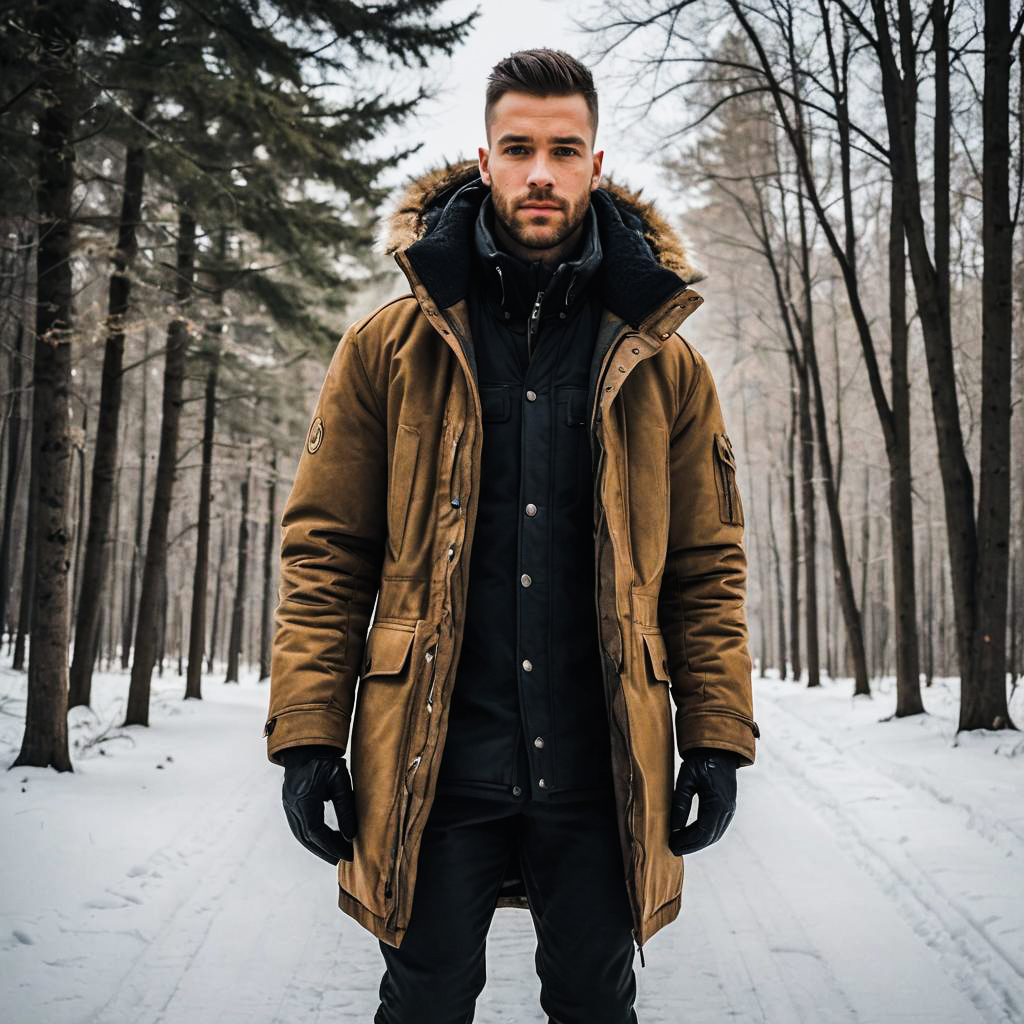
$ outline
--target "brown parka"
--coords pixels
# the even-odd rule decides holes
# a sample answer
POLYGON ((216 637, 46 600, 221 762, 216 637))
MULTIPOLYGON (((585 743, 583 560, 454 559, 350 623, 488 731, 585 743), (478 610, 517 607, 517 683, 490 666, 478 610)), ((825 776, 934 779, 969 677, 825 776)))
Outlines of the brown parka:
MULTIPOLYGON (((406 189, 388 223, 387 242, 412 289, 348 327, 330 362, 282 516, 281 581, 272 654, 270 707, 264 733, 270 760, 291 745, 329 744, 348 752, 358 823, 354 860, 338 863, 339 906, 379 938, 398 947, 409 923, 421 836, 431 807, 460 648, 480 474, 482 423, 466 304, 430 292, 405 251, 436 227, 460 189, 477 179, 476 163, 467 161, 427 173, 406 189)), ((731 749, 752 765, 759 731, 752 715, 751 668, 744 608, 746 565, 736 466, 712 377, 702 356, 674 331, 703 300, 688 284, 700 279, 671 228, 638 195, 605 179, 602 189, 616 226, 642 236, 644 257, 676 275, 678 286, 635 324, 606 308, 596 345, 590 423, 595 466, 594 514, 595 608, 599 623, 624 871, 638 947, 678 915, 684 864, 667 846, 676 751, 703 746, 731 749)), ((496 906, 528 906, 518 867, 511 858, 496 906)))

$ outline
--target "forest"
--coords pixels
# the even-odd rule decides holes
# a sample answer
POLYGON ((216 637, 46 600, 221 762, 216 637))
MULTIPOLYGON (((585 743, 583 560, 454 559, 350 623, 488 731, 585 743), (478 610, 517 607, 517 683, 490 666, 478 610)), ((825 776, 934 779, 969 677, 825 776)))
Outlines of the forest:
MULTIPOLYGON (((593 71, 607 184, 633 187, 682 238, 702 302, 679 330, 713 370, 741 503, 756 761, 736 771, 718 758, 720 794, 701 790, 696 816, 733 785, 735 820, 706 850, 686 854, 682 916, 645 945, 636 975, 639 1020, 701 1022, 1019 1024, 1024 1014, 1024 836, 1024 345, 1024 4, 1000 0, 299 0, 0 0, 0 863, 0 985, 4 1019, 20 1024, 279 1024, 373 1020, 382 989, 377 942, 339 907, 339 868, 311 855, 281 807, 291 772, 266 756, 271 669, 282 574, 282 518, 328 366, 350 326, 409 287, 383 241, 383 227, 410 181, 478 152, 488 71, 511 52, 544 45, 568 52, 593 71)), ((496 913, 476 1024, 553 1020, 537 1006, 540 932, 531 913, 496 913)), ((435 644, 393 670, 360 675, 353 718, 377 698, 381 721, 400 722, 419 675, 423 736, 447 700, 435 644)), ((392 852, 427 802, 419 756, 366 774, 395 790, 392 852)), ((665 750, 652 784, 628 782, 627 828, 645 811, 669 833, 670 767, 683 779, 690 753, 665 750)), ((650 661, 635 705, 672 725, 669 689, 650 661)), ((356 754, 350 790, 363 830, 389 801, 365 799, 356 754)), ((342 779, 337 750, 316 746, 311 769, 342 779)), ((323 829, 346 820, 332 792, 323 829)), ((633 864, 662 862, 635 843, 633 864)))
MULTIPOLYGON (((204 671, 235 682, 245 665, 267 678, 275 601, 279 515, 322 368, 345 325, 396 283, 372 241, 388 193, 379 180, 423 145, 390 143, 427 93, 407 72, 464 46, 477 15, 449 19, 441 2, 212 4, 87 1, 5 5, 2 38, 0 323, 3 418, 0 427, 0 615, 12 669, 28 675, 24 738, 16 763, 71 769, 66 712, 89 703, 93 672, 119 667, 126 675, 124 726, 148 724, 153 673, 178 675, 184 698, 201 698, 204 671)), ((1024 249, 1017 229, 1024 178, 1023 16, 1007 3, 693 0, 670 3, 577 4, 581 37, 597 62, 625 57, 614 100, 656 128, 656 153, 666 185, 685 201, 684 227, 709 275, 700 286, 716 318, 699 328, 715 362, 736 445, 747 526, 749 631, 756 671, 814 688, 825 677, 849 679, 853 695, 868 695, 879 678, 895 679, 897 718, 923 713, 935 677, 959 678, 959 730, 1014 729, 1008 706, 1024 670, 1024 361, 1019 340, 1024 304, 1024 249)))
POLYGON ((873 678, 895 676, 897 717, 926 711, 922 692, 939 676, 960 678, 959 730, 1013 728, 1006 705, 1024 669, 1024 472, 1024 429, 1019 409, 1024 383, 1020 341, 1022 265, 1019 232, 1024 104, 1020 71, 1022 12, 1005 3, 730 2, 605 4, 599 52, 634 52, 629 86, 636 110, 658 120, 660 136, 672 146, 665 168, 694 206, 688 224, 715 270, 705 290, 723 312, 714 328, 742 444, 753 588, 749 603, 756 663, 815 687, 822 675, 851 678, 855 695, 869 695, 873 678))
POLYGON ((3 238, 0 325, 3 340, 2 533, 0 537, 0 612, 14 669, 29 676, 24 743, 16 763, 71 769, 66 725, 67 709, 89 705, 93 672, 119 663, 130 678, 124 725, 148 725, 152 674, 175 671, 183 678, 185 698, 202 698, 201 675, 221 656, 226 681, 238 681, 240 662, 259 662, 261 678, 269 674, 279 504, 307 410, 301 382, 312 380, 337 342, 339 317, 354 295, 371 291, 382 270, 372 251, 377 209, 386 196, 378 177, 420 147, 372 146, 400 126, 426 95, 406 74, 459 45, 475 19, 445 20, 441 0, 358 5, 347 2, 197 5, 183 1, 4 4, 0 130, 3 238))

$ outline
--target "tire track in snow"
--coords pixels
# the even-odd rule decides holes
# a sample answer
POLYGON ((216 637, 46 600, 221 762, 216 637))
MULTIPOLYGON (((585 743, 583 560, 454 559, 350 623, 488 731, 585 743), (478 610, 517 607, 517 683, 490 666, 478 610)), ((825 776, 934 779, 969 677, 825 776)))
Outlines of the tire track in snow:
MULTIPOLYGON (((925 770, 910 762, 894 764, 883 761, 877 761, 871 765, 874 770, 902 789, 908 792, 922 792, 943 807, 952 807, 964 814, 966 826, 1005 853, 1012 855, 1024 847, 1024 830, 1018 830, 1011 823, 992 816, 984 810, 944 792, 932 782, 925 770)), ((767 697, 772 704, 789 717, 799 722, 809 731, 813 731, 820 741, 842 757, 850 757, 850 750, 821 730, 820 726, 797 713, 789 706, 784 707, 767 697)))
MULTIPOLYGON (((1011 1024, 1024 1020, 1024 967, 1018 958, 1022 956, 989 933, 988 921, 980 921, 910 856, 890 854, 879 840, 885 837, 868 835, 856 814, 833 802, 834 792, 817 780, 813 773, 801 767, 800 760, 787 752, 792 749, 812 750, 817 756, 816 768, 822 761, 850 775, 850 753, 820 734, 820 727, 805 722, 763 691, 759 695, 762 708, 769 706, 776 714, 801 726, 797 736, 780 721, 770 722, 775 734, 772 744, 762 744, 758 756, 800 784, 791 787, 795 797, 813 808, 836 829, 845 847, 863 869, 879 883, 927 945, 938 953, 976 1007, 992 1018, 1011 1024)), ((859 777, 871 772, 891 787, 906 792, 910 789, 873 766, 855 765, 859 777)), ((936 801, 951 811, 967 813, 954 804, 936 801)), ((886 785, 879 785, 874 792, 885 793, 886 785)))
POLYGON ((235 848, 252 848, 257 836, 269 826, 269 808, 258 809, 264 795, 259 785, 251 785, 242 790, 250 795, 227 814, 219 813, 204 818, 178 846, 156 853, 149 861, 160 864, 174 863, 176 870, 186 867, 198 882, 171 911, 155 934, 151 936, 123 973, 112 996, 90 1016, 90 1024, 109 1024, 113 1021, 159 1021, 202 948, 225 892, 231 887, 237 868, 237 859, 230 855, 235 848), (210 817, 220 823, 211 828, 210 817))

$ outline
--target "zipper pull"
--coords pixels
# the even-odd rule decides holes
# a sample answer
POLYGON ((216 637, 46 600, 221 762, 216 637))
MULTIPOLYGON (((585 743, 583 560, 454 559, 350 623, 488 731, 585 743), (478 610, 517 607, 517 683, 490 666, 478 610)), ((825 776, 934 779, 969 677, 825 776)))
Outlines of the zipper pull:
POLYGON ((638 938, 636 929, 634 927, 631 931, 634 941, 640 956, 641 963, 641 967, 646 967, 643 950, 643 947, 638 938))
MULTIPOLYGON (((505 309, 505 303, 506 299, 504 281, 502 269, 500 265, 495 265, 495 269, 499 278, 501 293, 500 303, 504 312, 505 309)), ((504 313, 506 319, 510 316, 506 310, 504 313)))
POLYGON ((532 358, 537 327, 539 323, 540 310, 545 291, 539 291, 530 315, 527 334, 528 338, 528 353, 530 358, 532 358))
POLYGON ((428 713, 432 713, 433 701, 433 695, 436 678, 436 660, 437 642, 425 653, 425 658, 431 665, 431 674, 426 703, 426 709, 428 713))

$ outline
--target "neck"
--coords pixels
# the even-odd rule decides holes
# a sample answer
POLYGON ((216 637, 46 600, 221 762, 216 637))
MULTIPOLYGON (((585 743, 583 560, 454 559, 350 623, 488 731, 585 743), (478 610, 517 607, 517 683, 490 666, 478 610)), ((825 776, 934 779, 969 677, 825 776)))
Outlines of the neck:
POLYGON ((580 222, 570 234, 556 245, 549 248, 538 249, 524 246, 517 242, 506 230, 499 217, 495 216, 494 221, 496 240, 505 251, 527 263, 541 262, 547 271, 553 271, 577 248, 586 225, 586 216, 580 222))

